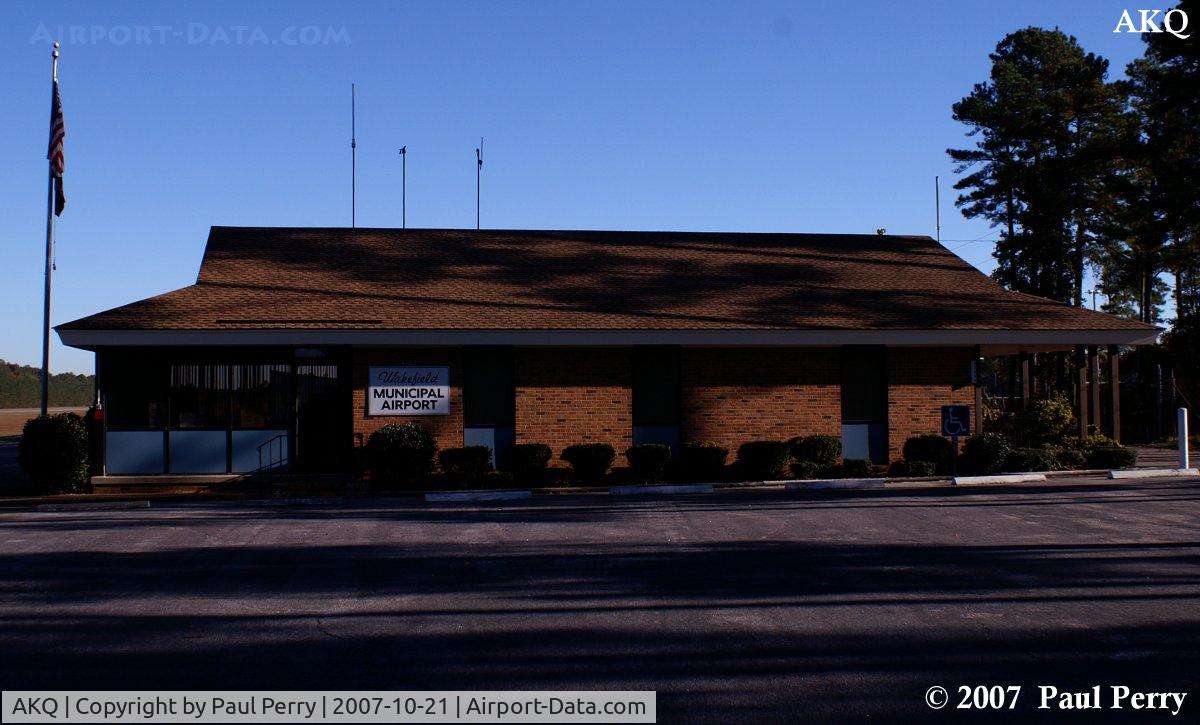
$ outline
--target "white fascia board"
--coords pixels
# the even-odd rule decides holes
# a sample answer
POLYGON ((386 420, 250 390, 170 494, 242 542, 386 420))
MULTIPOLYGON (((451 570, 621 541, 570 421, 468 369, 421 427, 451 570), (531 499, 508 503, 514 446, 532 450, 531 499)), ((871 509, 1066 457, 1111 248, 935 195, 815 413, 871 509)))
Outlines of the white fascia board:
POLYGON ((1152 344, 1157 336, 1155 332, 1111 330, 692 330, 495 330, 247 329, 220 330, 63 330, 57 331, 64 345, 82 348, 117 346, 249 346, 275 345, 316 346, 324 345, 405 346, 507 345, 526 346, 601 346, 666 345, 752 347, 870 345, 908 346, 1033 345, 1129 345, 1152 344))

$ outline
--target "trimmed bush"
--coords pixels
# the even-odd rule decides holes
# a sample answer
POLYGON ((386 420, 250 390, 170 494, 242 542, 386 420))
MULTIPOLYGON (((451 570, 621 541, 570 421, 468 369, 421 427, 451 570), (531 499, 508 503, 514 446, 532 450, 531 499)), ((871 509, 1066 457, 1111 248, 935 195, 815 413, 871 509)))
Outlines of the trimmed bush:
POLYGON ((729 452, 727 448, 713 443, 699 442, 688 442, 683 445, 680 457, 680 467, 686 479, 696 481, 711 481, 720 480, 724 475, 724 467, 729 452))
POLYGON ((516 484, 512 473, 505 471, 497 471, 491 470, 484 473, 476 480, 479 487, 489 489, 497 489, 514 488, 516 484))
POLYGON ((871 461, 864 459, 846 459, 841 463, 824 467, 819 472, 819 477, 825 479, 856 478, 866 478, 871 476, 871 461))
POLYGON ((1058 462, 1053 452, 1044 448, 1014 447, 1003 465, 1006 472, 1039 472, 1056 470, 1058 462))
POLYGON ((843 476, 849 478, 865 478, 870 477, 872 470, 872 466, 871 461, 864 459, 846 459, 842 462, 843 476))
POLYGON ((611 445, 599 443, 581 444, 569 446, 562 451, 559 457, 571 464, 576 480, 590 482, 602 479, 615 460, 615 451, 611 445))
POLYGON ((1052 470, 1077 470, 1083 468, 1086 460, 1084 452, 1080 450, 1068 447, 1048 445, 1044 447, 1052 459, 1054 466, 1052 470))
POLYGON ((89 465, 89 450, 87 429, 81 417, 72 412, 52 415, 39 416, 26 421, 19 444, 18 459, 20 467, 39 491, 46 493, 83 492, 90 490, 88 477, 89 465))
POLYGON ((934 463, 938 471, 948 470, 953 451, 953 447, 949 439, 939 435, 930 434, 919 436, 911 437, 906 440, 903 447, 903 458, 908 461, 924 461, 934 463))
POLYGON ((897 477, 925 477, 937 475, 937 464, 930 461, 920 461, 901 460, 893 462, 889 469, 889 475, 897 477))
POLYGON ((1072 436, 1067 436, 1060 442, 1063 447, 1086 451, 1099 447, 1117 447, 1120 445, 1116 440, 1104 435, 1089 435, 1084 437, 1072 436))
POLYGON ((776 441, 752 441, 741 445, 738 450, 736 460, 740 475, 748 480, 771 480, 780 478, 790 458, 788 443, 776 441))
POLYGON ((1075 425, 1075 418, 1071 403, 1061 392, 1048 399, 1032 400, 1027 407, 1017 415, 1017 431, 1023 442, 1034 444, 1049 443, 1059 441, 1069 434, 1075 425))
POLYGON ((823 467, 821 467, 811 461, 805 460, 792 462, 789 467, 790 472, 793 478, 798 479, 811 479, 820 478, 823 471, 823 467))
POLYGON ((669 445, 661 444, 640 444, 631 447, 625 451, 625 456, 629 463, 633 474, 638 480, 650 482, 661 481, 665 470, 671 459, 671 449, 669 445))
POLYGON ((1131 468, 1135 466, 1137 461, 1137 451, 1132 448, 1116 445, 1112 446, 1098 446, 1088 450, 1085 467, 1093 469, 1116 469, 1131 468))
POLYGON ((437 456, 438 462, 443 472, 452 477, 458 478, 468 482, 481 477, 492 469, 490 447, 478 445, 446 449, 439 452, 437 456))
POLYGON ((788 445, 791 456, 797 462, 809 461, 820 467, 835 466, 839 461, 842 454, 841 441, 838 437, 825 435, 809 435, 811 436, 796 437, 789 440, 788 445))
POLYGON ((419 483, 432 472, 437 448, 434 438, 428 430, 416 423, 397 424, 393 423, 380 428, 371 434, 366 444, 366 459, 373 480, 389 485, 410 485, 419 483))
POLYGON ((984 474, 998 473, 1004 470, 1005 462, 1011 451, 1011 445, 1007 437, 997 433, 980 433, 968 438, 963 448, 963 458, 965 467, 972 472, 984 474))
POLYGON ((506 452, 505 467, 518 482, 529 485, 539 485, 546 480, 548 463, 552 457, 552 450, 548 445, 537 443, 529 443, 512 445, 506 452))

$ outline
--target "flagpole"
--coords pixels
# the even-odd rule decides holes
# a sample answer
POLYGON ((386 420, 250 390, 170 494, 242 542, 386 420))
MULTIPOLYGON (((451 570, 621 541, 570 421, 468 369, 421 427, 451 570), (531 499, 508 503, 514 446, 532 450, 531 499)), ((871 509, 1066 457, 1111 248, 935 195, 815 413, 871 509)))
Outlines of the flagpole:
MULTIPOLYGON (((54 217, 55 203, 55 186, 52 162, 48 160, 48 188, 44 293, 43 355, 42 360, 40 410, 42 415, 48 414, 50 360, 52 264, 55 229, 54 217)), ((57 66, 59 54, 59 43, 55 41, 52 53, 52 89, 57 80, 57 66)))
POLYGON ((352 227, 356 227, 356 156, 355 111, 355 84, 352 82, 352 111, 351 115, 352 125, 352 138, 351 142, 352 160, 352 227))

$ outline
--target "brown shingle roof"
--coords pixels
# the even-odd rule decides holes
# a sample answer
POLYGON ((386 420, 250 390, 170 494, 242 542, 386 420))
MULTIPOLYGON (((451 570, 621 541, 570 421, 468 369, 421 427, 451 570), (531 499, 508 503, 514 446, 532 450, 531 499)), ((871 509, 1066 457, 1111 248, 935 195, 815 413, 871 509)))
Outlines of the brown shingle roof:
POLYGON ((60 330, 197 330, 263 328, 293 329, 748 330, 793 329, 884 330, 1154 330, 1151 326, 1004 289, 927 236, 657 232, 212 227, 197 284, 61 325, 60 330))

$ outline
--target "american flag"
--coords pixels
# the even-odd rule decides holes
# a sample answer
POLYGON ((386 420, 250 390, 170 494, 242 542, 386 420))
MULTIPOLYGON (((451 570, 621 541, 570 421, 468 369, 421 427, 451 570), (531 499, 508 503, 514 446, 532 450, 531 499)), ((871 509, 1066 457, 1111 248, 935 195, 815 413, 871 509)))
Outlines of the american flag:
POLYGON ((65 197, 63 189, 63 175, 65 166, 64 149, 65 128, 58 83, 56 78, 53 82, 53 93, 50 126, 50 135, 47 155, 50 165, 50 173, 54 180, 55 190, 55 215, 60 216, 65 206, 65 197))

